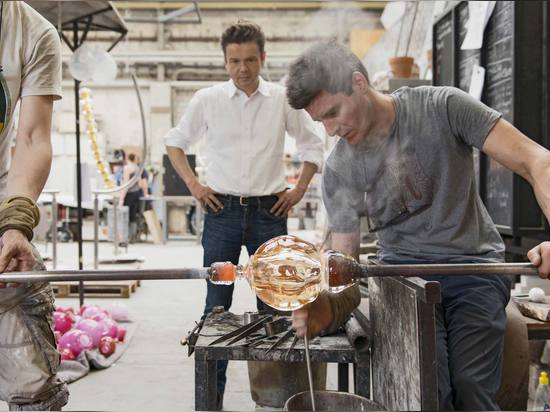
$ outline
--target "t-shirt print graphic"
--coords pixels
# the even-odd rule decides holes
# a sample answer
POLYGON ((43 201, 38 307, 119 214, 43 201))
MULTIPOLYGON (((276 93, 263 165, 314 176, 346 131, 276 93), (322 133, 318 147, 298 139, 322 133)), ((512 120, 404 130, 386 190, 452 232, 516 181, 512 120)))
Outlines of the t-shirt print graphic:
POLYGON ((368 185, 366 200, 370 230, 375 231, 403 221, 413 214, 422 210, 432 204, 434 195, 434 181, 426 175, 414 154, 410 153, 403 153, 399 156, 386 158, 381 164, 375 179, 368 185))
POLYGON ((9 123, 9 119, 11 112, 11 102, 9 90, 7 83, 2 73, 0 71, 0 136, 4 135, 6 127, 9 123))

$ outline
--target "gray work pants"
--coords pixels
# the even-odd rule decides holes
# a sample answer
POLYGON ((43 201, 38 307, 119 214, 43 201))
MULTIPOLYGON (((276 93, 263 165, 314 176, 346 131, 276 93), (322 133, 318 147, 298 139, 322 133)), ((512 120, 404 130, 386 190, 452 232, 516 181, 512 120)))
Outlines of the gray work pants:
POLYGON ((506 324, 505 308, 509 299, 509 279, 502 277, 485 277, 469 276, 467 277, 450 277, 430 278, 440 282, 442 289, 442 303, 436 307, 437 348, 439 403, 441 410, 500 410, 495 398, 500 385, 503 359, 504 333, 506 324))
POLYGON ((52 289, 48 284, 35 284, 12 288, 0 289, 0 399, 8 403, 10 410, 60 410, 68 401, 68 388, 56 375, 60 360, 52 328, 53 322, 54 300, 52 289))

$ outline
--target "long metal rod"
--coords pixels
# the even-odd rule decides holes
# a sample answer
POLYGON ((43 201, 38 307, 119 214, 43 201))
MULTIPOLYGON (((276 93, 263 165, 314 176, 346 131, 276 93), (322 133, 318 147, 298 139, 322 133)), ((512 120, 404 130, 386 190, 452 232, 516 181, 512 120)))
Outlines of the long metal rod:
POLYGON ((307 329, 306 332, 304 336, 304 341, 305 351, 306 363, 310 393, 311 401, 312 411, 316 411, 315 397, 314 390, 312 374, 311 367, 311 362, 309 352, 309 340, 307 336, 307 329))
POLYGON ((94 221, 94 269, 98 269, 99 265, 99 201, 97 192, 93 192, 94 200, 94 215, 93 213, 94 221))
POLYGON ((161 269, 149 270, 145 269, 137 270, 61 270, 44 271, 24 272, 13 272, 0 274, 0 282, 27 283, 33 283, 57 281, 84 281, 107 280, 154 280, 187 279, 206 279, 209 275, 209 268, 182 268, 180 269, 161 269))
POLYGON ((56 195, 57 191, 52 191, 52 220, 51 225, 52 249, 52 259, 53 269, 57 269, 57 220, 58 208, 57 204, 56 195))
POLYGON ((119 239, 118 234, 118 230, 119 226, 118 221, 118 206, 119 200, 118 196, 114 196, 113 201, 113 233, 114 253, 114 257, 118 256, 119 239))
MULTIPOLYGON (((77 223, 78 257, 78 266, 79 270, 83 270, 83 250, 82 227, 82 220, 83 216, 82 205, 82 188, 81 165, 80 132, 80 97, 79 95, 80 81, 75 78, 74 83, 75 115, 76 139, 76 153, 77 205, 77 223)), ((78 40, 78 26, 75 22, 73 26, 73 30, 74 46, 76 50, 82 43, 78 40)), ((84 286, 81 282, 78 287, 79 295, 79 303, 81 307, 84 302, 84 286)))
POLYGON ((527 263, 489 263, 475 264, 414 264, 392 265, 361 265, 361 277, 385 277, 398 276, 409 277, 416 276, 420 277, 429 276, 460 276, 475 275, 479 276, 496 275, 538 275, 538 269, 534 265, 527 263))
MULTIPOLYGON (((151 280, 174 279, 206 279, 209 275, 209 268, 177 268, 173 269, 150 269, 128 270, 63 270, 0 273, 0 282, 27 283, 54 281, 120 280, 151 280)), ((497 275, 535 275, 539 273, 536 267, 527 263, 501 263, 497 264, 471 264, 395 265, 361 265, 361 272, 360 277, 390 277, 401 276, 406 277, 445 276, 461 276, 474 275, 478 276, 497 275)))

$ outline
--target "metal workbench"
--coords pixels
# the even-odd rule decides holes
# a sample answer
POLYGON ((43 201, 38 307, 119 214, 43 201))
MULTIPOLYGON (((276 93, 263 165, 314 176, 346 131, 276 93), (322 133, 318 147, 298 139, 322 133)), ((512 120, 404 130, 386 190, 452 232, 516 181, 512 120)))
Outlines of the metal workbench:
MULTIPOLYGON (((226 346, 224 342, 211 346, 207 346, 219 336, 236 328, 236 320, 242 322, 242 317, 225 312, 221 314, 212 314, 205 324, 195 345, 195 410, 215 410, 216 405, 217 383, 216 365, 218 360, 259 361, 281 361, 291 343, 291 338, 285 342, 278 348, 266 355, 264 353, 269 344, 264 344, 254 348, 250 348, 239 346, 226 346)), ((348 391, 348 369, 351 362, 354 366, 355 386, 357 394, 369 398, 370 394, 370 354, 366 353, 359 353, 351 346, 345 332, 313 339, 311 339, 309 352, 312 362, 329 362, 338 363, 338 391, 348 391)), ((305 362, 305 353, 303 340, 300 340, 284 362, 305 362)))

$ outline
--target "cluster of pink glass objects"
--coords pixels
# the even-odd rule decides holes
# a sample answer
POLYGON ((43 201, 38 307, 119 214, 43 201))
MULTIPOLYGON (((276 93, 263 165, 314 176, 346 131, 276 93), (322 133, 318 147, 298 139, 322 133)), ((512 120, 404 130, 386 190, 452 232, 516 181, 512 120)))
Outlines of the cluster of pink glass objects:
POLYGON ((128 320, 128 310, 125 304, 119 303, 113 303, 108 311, 96 305, 84 305, 77 311, 71 307, 67 308, 57 307, 53 315, 54 323, 54 332, 56 339, 57 347, 63 361, 76 359, 82 352, 96 349, 107 358, 116 351, 116 343, 124 342, 127 328, 117 322, 128 320))

